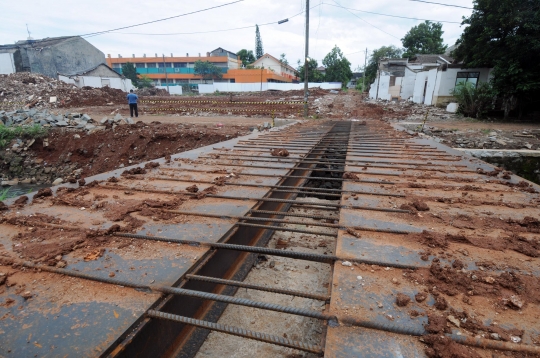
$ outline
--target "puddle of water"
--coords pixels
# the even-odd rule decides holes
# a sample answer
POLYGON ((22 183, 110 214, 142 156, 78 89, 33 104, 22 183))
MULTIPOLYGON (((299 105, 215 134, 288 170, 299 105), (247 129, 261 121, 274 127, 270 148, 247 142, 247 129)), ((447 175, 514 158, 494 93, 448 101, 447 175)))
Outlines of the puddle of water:
POLYGON ((493 165, 498 166, 515 174, 519 176, 540 185, 540 157, 525 157, 513 158, 509 157, 505 158, 497 157, 487 157, 481 159, 493 165))
POLYGON ((2 187, 1 188, 0 190, 3 192, 3 191, 8 190, 7 194, 7 198, 11 198, 22 195, 37 191, 42 188, 50 187, 52 185, 44 184, 21 184, 9 187, 8 186, 2 187))

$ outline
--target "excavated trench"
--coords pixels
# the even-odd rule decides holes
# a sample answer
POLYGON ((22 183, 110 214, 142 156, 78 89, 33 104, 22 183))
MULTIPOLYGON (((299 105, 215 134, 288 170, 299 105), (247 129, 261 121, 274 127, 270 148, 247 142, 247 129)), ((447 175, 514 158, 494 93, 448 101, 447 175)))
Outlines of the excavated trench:
MULTIPOLYGON (((249 216, 258 219, 256 225, 235 227, 219 240, 220 243, 260 247, 268 247, 283 248, 283 242, 287 241, 286 246, 314 246, 320 249, 320 254, 333 256, 335 243, 327 240, 322 241, 315 236, 306 241, 301 239, 296 244, 294 235, 287 238, 276 238, 276 233, 302 233, 296 225, 274 224, 292 215, 291 220, 297 220, 297 216, 320 216, 323 209, 328 222, 339 218, 339 201, 347 142, 351 126, 350 122, 325 123, 319 133, 304 133, 309 138, 319 138, 308 152, 290 171, 265 197, 274 201, 264 201, 255 206, 249 216), (295 204, 297 197, 311 197, 314 205, 295 204), (297 188, 294 190, 281 190, 280 187, 289 188, 297 188), (328 164, 314 164, 328 161, 328 164), (259 219, 269 218, 268 222, 259 219), (307 190, 310 194, 301 194, 307 190), (277 232, 274 227, 281 227, 277 232)), ((157 319, 145 319, 140 321, 134 329, 107 352, 121 357, 154 356, 194 357, 206 340, 210 330, 169 320, 157 319)), ((264 255, 242 251, 223 249, 216 249, 208 252, 197 265, 188 270, 187 275, 232 280, 240 282, 244 281, 252 269, 264 263, 269 266, 269 258, 264 255)), ((168 295, 155 305, 154 309, 174 315, 193 318, 210 322, 217 322, 229 305, 225 302, 206 300, 188 296, 168 295)), ((178 280, 175 286, 184 289, 230 296, 237 294, 238 287, 212 282, 184 278, 178 280)), ((328 295, 330 291, 331 266, 330 262, 317 264, 326 266, 326 274, 321 275, 321 282, 317 281, 328 295)), ((310 267, 309 261, 303 261, 301 255, 286 260, 300 262, 301 267, 310 267)), ((323 339, 322 322, 314 328, 318 333, 318 339, 323 339)), ((332 237, 337 235, 337 229, 331 229, 332 237)), ((241 310, 246 308, 241 306, 232 306, 241 310)), ((314 233, 313 229, 304 233, 314 233)))

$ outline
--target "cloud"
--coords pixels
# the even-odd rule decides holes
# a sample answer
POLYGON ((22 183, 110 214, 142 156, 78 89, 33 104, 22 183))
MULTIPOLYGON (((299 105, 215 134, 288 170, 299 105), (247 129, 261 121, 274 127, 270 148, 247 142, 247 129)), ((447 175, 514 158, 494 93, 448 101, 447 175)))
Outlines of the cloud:
MULTIPOLYGON (((285 52, 290 63, 296 66, 296 60, 304 58, 304 15, 292 16, 302 11, 305 1, 279 0, 275 1, 246 0, 235 4, 196 14, 88 38, 90 42, 106 54, 128 56, 172 54, 179 55, 205 53, 219 47, 235 52, 243 48, 255 49, 255 24, 263 24, 289 18, 289 22, 280 25, 274 24, 259 27, 265 51, 277 57, 285 52), (228 29, 252 25, 248 29, 210 33, 161 36, 148 35, 158 33, 198 32, 228 29)), ((122 2, 98 0, 88 2, 77 2, 70 0, 58 0, 51 2, 22 0, 5 2, 0 17, 0 43, 7 44, 27 37, 26 22, 33 38, 39 38, 83 34, 116 28, 163 18, 227 3, 232 0, 169 1, 163 0, 122 2)), ((310 23, 310 56, 320 62, 335 44, 339 46, 352 63, 353 69, 365 62, 363 50, 367 47, 370 51, 385 45, 401 46, 400 40, 411 27, 417 25, 419 21, 386 17, 347 10, 327 4, 337 5, 334 0, 311 0, 310 23)), ((468 16, 472 11, 410 1, 376 0, 361 2, 350 0, 335 0, 342 6, 361 10, 402 16, 451 21, 461 21, 462 16, 468 16)), ((463 31, 459 24, 443 24, 445 43, 452 45, 463 31)), ((440 0, 458 5, 472 7, 471 0, 440 0)))

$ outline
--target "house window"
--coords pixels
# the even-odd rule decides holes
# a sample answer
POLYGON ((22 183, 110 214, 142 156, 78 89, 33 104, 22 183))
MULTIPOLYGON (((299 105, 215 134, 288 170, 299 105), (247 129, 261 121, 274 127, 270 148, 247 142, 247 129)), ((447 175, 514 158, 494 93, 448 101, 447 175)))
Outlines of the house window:
POLYGON ((110 79, 101 79, 101 83, 102 87, 110 87, 110 79))
POLYGON ((137 63, 135 64, 136 68, 145 68, 145 63, 137 63))
POLYGON ((147 63, 147 68, 155 68, 157 67, 156 63, 147 63))
POLYGON ((122 64, 120 63, 113 63, 112 66, 113 69, 121 68, 122 66, 122 64))
POLYGON ((458 72, 457 75, 456 82, 456 86, 461 83, 467 83, 465 82, 473 83, 476 87, 477 85, 480 73, 478 72, 458 72))
POLYGON ((396 76, 390 76, 390 83, 389 85, 390 87, 395 86, 396 78, 396 76))
POLYGON ((175 62, 174 64, 174 68, 183 68, 187 67, 187 63, 183 62, 175 62))
POLYGON ((159 62, 158 65, 159 68, 163 68, 165 67, 170 68, 172 67, 172 63, 167 63, 169 62, 163 63, 164 62, 159 62))

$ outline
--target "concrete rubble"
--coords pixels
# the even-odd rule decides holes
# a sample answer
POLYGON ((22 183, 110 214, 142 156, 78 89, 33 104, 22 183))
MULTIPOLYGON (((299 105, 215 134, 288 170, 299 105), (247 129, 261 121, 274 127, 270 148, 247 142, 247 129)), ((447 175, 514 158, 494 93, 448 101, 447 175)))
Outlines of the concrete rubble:
MULTIPOLYGON (((65 82, 34 73, 22 72, 8 75, 0 75, 0 109, 11 110, 24 107, 29 108, 62 108, 88 106, 108 106, 118 104, 127 104, 126 97, 127 93, 121 90, 108 87, 96 88, 87 86, 80 88, 65 82)), ((138 94, 141 96, 168 96, 167 91, 156 89, 148 89, 138 94)))
POLYGON ((0 116, 1 124, 8 126, 26 126, 39 125, 50 128, 58 127, 63 128, 70 128, 89 131, 93 131, 106 128, 105 125, 109 124, 113 126, 125 124, 134 124, 133 119, 124 117, 118 113, 112 118, 105 117, 98 122, 93 119, 90 115, 81 113, 75 113, 55 114, 46 109, 40 110, 34 109, 22 109, 10 111, 0 110, 0 116))

